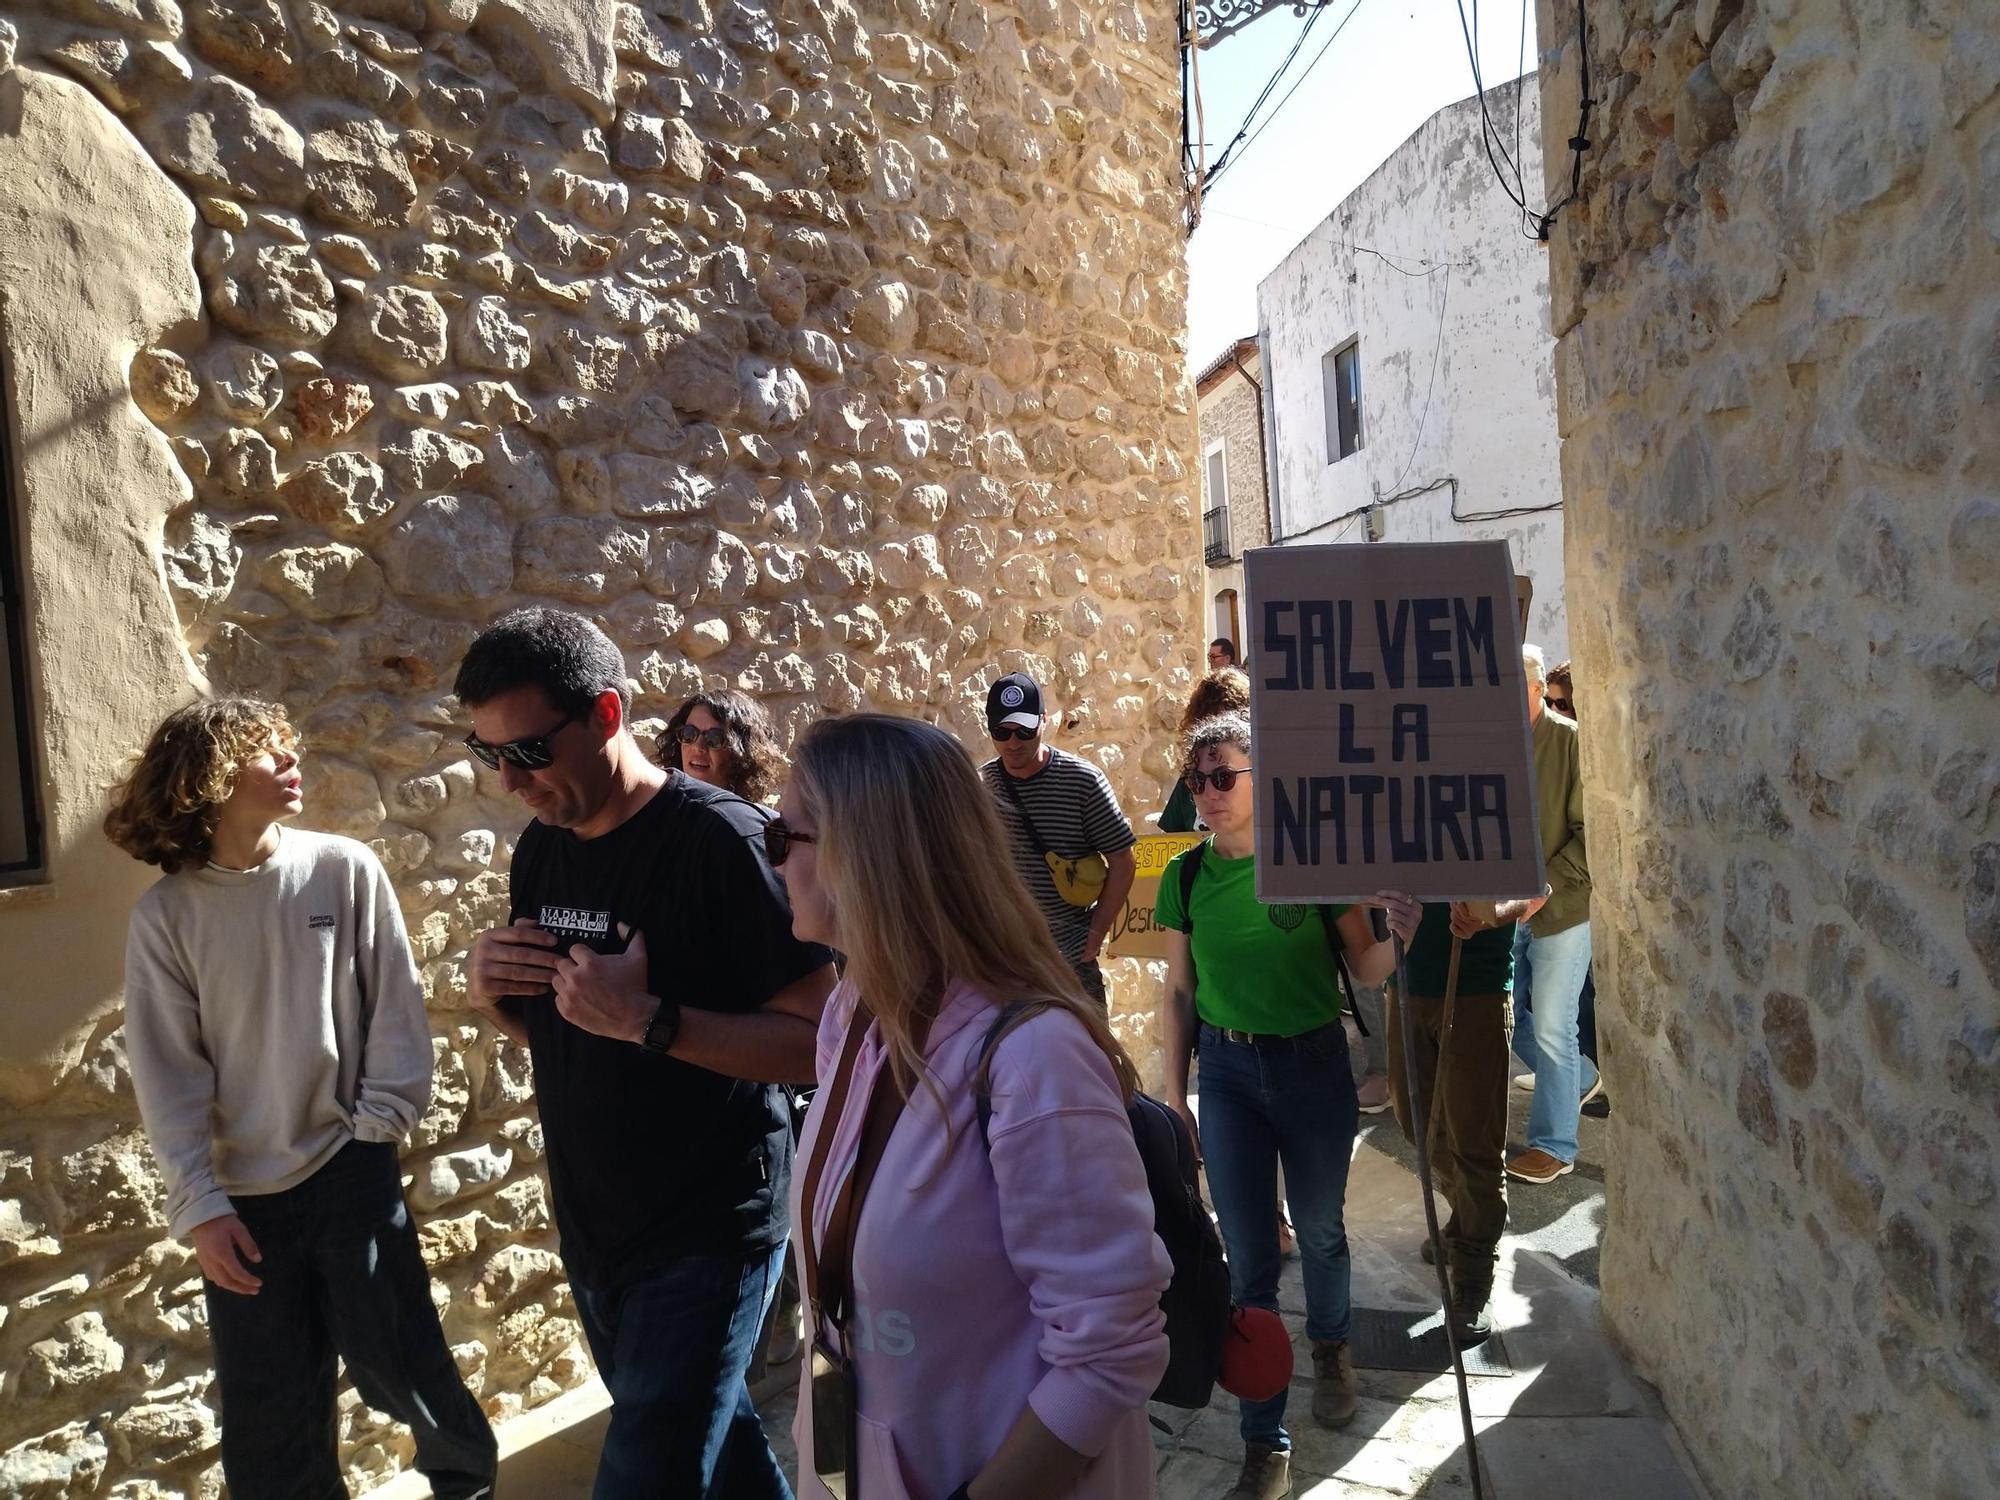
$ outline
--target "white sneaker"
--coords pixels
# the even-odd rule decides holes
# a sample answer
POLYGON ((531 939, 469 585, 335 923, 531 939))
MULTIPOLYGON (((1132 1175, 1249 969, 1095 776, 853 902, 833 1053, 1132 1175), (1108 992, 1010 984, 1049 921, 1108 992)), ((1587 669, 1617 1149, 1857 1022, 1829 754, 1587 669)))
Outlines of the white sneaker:
POLYGON ((1535 1087, 1535 1075, 1531 1072, 1515 1076, 1512 1081, 1512 1086, 1517 1090, 1524 1092, 1532 1092, 1535 1087))
POLYGON ((1601 1073, 1589 1089, 1582 1095, 1579 1101, 1579 1107, 1588 1104, 1604 1093, 1601 1073))

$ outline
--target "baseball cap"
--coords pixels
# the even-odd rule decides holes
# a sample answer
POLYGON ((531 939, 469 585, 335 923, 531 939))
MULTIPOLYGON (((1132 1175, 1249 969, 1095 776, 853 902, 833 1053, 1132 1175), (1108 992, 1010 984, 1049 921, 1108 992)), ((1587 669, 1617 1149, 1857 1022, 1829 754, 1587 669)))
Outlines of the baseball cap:
POLYGON ((1043 714, 1041 692, 1033 678, 1023 673, 1013 673, 1002 677, 993 684, 988 693, 986 715, 989 729, 1005 724, 1032 729, 1038 727, 1043 714))

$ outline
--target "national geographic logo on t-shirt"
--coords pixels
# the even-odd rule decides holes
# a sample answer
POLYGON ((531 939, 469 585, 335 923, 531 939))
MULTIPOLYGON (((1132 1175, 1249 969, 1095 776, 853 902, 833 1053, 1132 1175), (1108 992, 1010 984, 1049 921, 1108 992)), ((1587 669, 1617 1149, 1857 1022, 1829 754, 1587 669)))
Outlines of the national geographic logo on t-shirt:
POLYGON ((587 938, 607 935, 610 929, 610 912, 544 905, 538 920, 540 927, 553 932, 587 938))

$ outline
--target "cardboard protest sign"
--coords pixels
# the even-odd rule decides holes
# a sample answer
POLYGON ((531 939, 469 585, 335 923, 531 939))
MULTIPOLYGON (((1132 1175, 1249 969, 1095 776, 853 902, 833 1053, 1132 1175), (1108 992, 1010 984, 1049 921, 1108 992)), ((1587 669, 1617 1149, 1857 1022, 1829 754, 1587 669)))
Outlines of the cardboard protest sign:
POLYGON ((1134 847, 1136 871, 1134 881, 1123 907, 1106 940, 1104 956, 1164 959, 1167 955, 1166 935, 1154 926, 1154 915, 1160 878, 1168 862, 1179 853, 1203 841, 1204 834, 1141 834, 1134 847))
POLYGON ((1274 902, 1342 901, 1397 889, 1426 900, 1506 899, 1540 894, 1543 884, 1515 578, 1504 541, 1263 548, 1244 557, 1250 608, 1258 898, 1274 902))

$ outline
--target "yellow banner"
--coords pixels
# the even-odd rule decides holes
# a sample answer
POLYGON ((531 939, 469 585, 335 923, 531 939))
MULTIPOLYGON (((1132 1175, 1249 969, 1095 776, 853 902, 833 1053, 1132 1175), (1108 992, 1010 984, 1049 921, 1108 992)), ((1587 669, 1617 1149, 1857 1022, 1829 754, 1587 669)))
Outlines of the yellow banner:
POLYGON ((1151 834, 1139 836, 1134 851, 1136 872, 1134 882, 1104 947, 1105 956, 1155 959, 1167 957, 1165 934, 1154 926, 1154 915, 1160 878, 1171 858, 1203 841, 1205 835, 1191 834, 1151 834))

